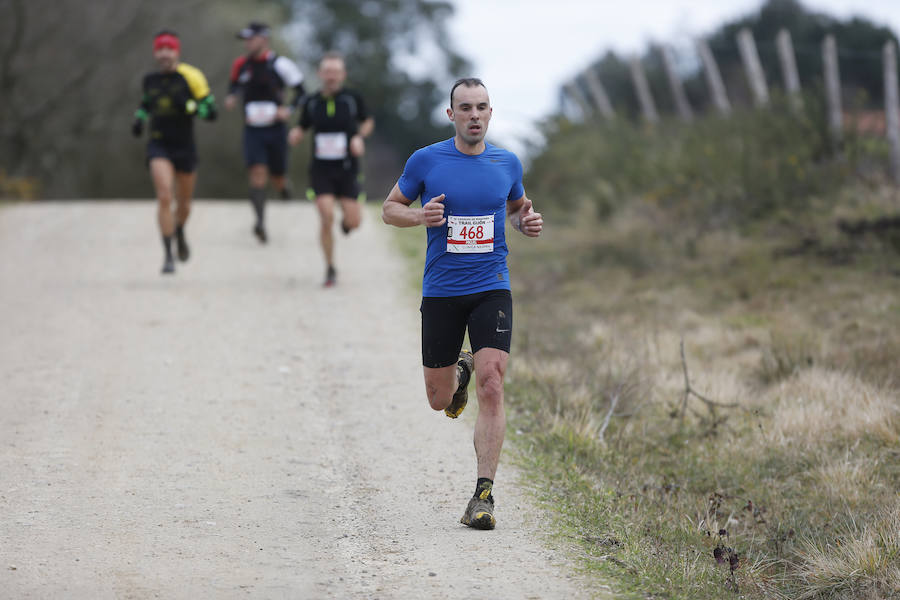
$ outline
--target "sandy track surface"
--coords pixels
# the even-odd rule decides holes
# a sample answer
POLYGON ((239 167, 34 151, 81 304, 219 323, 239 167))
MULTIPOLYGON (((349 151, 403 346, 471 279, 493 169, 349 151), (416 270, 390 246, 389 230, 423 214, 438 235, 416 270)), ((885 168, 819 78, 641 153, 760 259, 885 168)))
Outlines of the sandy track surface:
POLYGON ((270 245, 261 248, 250 235, 251 210, 242 203, 196 202, 188 230, 194 256, 172 277, 160 277, 161 249, 155 230, 153 203, 14 204, 0 209, 0 378, 0 598, 588 598, 559 552, 546 545, 540 521, 515 483, 515 473, 502 461, 497 484, 498 530, 480 533, 457 524, 475 482, 471 416, 454 422, 427 408, 421 378, 417 300, 384 226, 369 215, 361 230, 338 241, 339 286, 327 291, 320 287, 323 270, 316 242, 316 217, 310 204, 270 204, 270 245))

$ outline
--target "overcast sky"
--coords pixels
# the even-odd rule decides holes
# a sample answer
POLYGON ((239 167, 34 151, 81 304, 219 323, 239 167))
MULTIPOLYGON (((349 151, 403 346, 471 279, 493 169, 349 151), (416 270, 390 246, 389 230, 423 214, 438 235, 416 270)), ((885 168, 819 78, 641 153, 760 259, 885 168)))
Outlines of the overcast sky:
MULTIPOLYGON (((758 0, 451 0, 456 6, 456 14, 448 27, 458 49, 475 63, 475 74, 486 82, 494 108, 489 138, 516 151, 523 150, 519 139, 532 134, 534 121, 556 110, 559 87, 609 48, 624 54, 642 52, 650 40, 689 45, 692 37, 708 33, 724 22, 757 10, 763 3, 758 0)), ((843 18, 858 14, 900 32, 900 0, 813 0, 803 3, 810 9, 843 18)))

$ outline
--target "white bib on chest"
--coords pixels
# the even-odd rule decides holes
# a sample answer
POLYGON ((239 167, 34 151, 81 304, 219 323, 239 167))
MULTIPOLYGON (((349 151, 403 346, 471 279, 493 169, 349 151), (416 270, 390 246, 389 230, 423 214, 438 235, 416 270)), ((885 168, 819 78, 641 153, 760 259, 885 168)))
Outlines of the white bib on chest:
POLYGON ((323 160, 340 160, 347 157, 348 138, 345 132, 330 132, 328 133, 317 133, 315 136, 315 158, 323 160))
POLYGON ((489 253, 494 251, 494 214, 481 216, 468 216, 448 215, 447 220, 448 227, 447 242, 447 253, 489 253))
POLYGON ((245 104, 245 118, 248 125, 256 127, 268 126, 276 123, 278 106, 274 102, 268 101, 252 101, 245 104))

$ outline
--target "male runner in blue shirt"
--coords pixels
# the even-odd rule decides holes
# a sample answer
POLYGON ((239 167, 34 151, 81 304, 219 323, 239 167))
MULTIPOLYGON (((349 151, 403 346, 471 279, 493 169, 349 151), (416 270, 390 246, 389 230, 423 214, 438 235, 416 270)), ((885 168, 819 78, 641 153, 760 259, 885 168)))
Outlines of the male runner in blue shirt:
POLYGON ((422 349, 426 392, 431 407, 455 419, 466 406, 468 381, 473 370, 477 375, 476 387, 479 406, 474 435, 478 479, 475 492, 460 522, 476 529, 494 529, 492 488, 505 432, 503 384, 511 342, 512 304, 506 256, 505 218, 508 214, 513 228, 532 238, 540 235, 543 224, 542 216, 534 211, 522 185, 522 165, 514 154, 484 142, 492 110, 487 90, 479 78, 458 79, 451 90, 448 116, 455 126, 455 137, 418 150, 408 159, 403 173, 383 204, 383 222, 400 227, 424 225, 427 229, 427 249, 423 282, 422 319, 422 349), (473 352, 460 351, 467 329, 473 352), (410 206, 418 197, 423 201, 421 209, 410 206))

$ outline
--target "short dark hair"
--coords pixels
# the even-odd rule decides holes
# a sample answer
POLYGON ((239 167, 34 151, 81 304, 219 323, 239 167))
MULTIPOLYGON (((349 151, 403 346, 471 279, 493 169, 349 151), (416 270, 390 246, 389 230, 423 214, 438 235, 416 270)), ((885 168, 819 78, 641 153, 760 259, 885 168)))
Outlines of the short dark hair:
POLYGON ((452 110, 453 104, 453 100, 455 89, 461 85, 463 85, 466 87, 473 87, 480 86, 486 89, 485 85, 481 79, 473 77, 466 78, 461 78, 456 81, 452 87, 450 93, 450 106, 452 110))
POLYGON ((340 51, 334 50, 330 50, 325 52, 319 62, 320 66, 325 60, 340 60, 343 62, 345 61, 344 56, 340 51))

